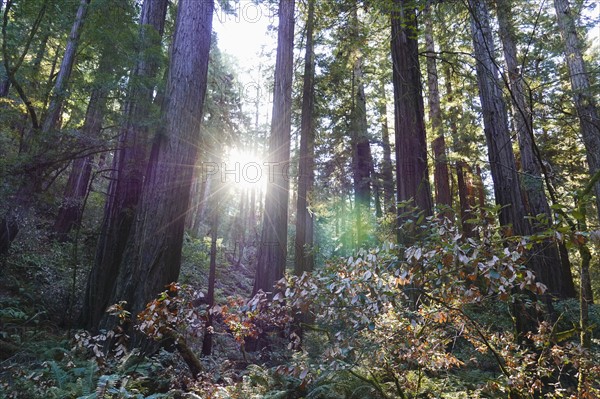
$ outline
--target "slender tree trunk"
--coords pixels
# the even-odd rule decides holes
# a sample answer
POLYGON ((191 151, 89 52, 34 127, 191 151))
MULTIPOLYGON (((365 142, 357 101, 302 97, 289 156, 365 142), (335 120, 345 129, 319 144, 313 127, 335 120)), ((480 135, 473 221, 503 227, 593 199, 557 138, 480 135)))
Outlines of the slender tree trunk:
POLYGON ((463 112, 462 105, 455 102, 455 96, 452 81, 452 76, 450 67, 447 63, 442 65, 442 71, 444 76, 446 97, 446 102, 450 104, 450 105, 447 117, 449 123, 452 147, 454 152, 460 155, 465 156, 464 146, 460 139, 460 136, 458 126, 457 115, 461 115, 463 112))
POLYGON ((149 300, 163 290, 166 284, 177 280, 179 275, 186 213, 189 209, 191 184, 200 138, 199 134, 207 83, 207 75, 214 3, 210 1, 181 0, 179 4, 166 96, 164 132, 157 134, 136 218, 119 268, 115 286, 109 304, 125 300, 132 314, 137 314, 149 300))
POLYGON ((113 166, 114 171, 109 190, 111 194, 107 199, 102 227, 98 243, 95 261, 89 276, 82 314, 82 322, 87 329, 96 329, 104 315, 105 309, 112 304, 113 292, 124 252, 135 218, 136 208, 141 196, 143 178, 146 166, 146 150, 150 126, 144 121, 151 120, 150 108, 154 86, 153 81, 159 66, 158 61, 148 54, 160 47, 160 41, 164 28, 167 4, 167 0, 145 0, 141 12, 139 33, 140 41, 146 45, 140 50, 137 63, 132 73, 132 81, 125 106, 125 118, 120 133, 120 148, 115 155, 113 166))
MULTIPOLYGON (((54 225, 55 232, 60 240, 66 240, 71 229, 78 225, 81 221, 83 213, 83 201, 87 193, 91 176, 93 156, 88 156, 74 160, 57 218, 54 225)), ((95 139, 99 138, 106 108, 106 104, 109 90, 104 82, 96 82, 96 86, 92 91, 86 114, 85 120, 82 129, 83 136, 91 139, 95 139)), ((109 53, 105 50, 100 60, 97 75, 104 75, 112 72, 112 61, 109 56, 109 53)))
POLYGON ((312 271, 314 267, 314 257, 312 252, 313 238, 313 218, 309 211, 309 199, 313 188, 314 176, 314 127, 313 123, 314 105, 314 81, 315 69, 313 37, 315 13, 315 0, 309 0, 306 27, 306 37, 303 84, 302 111, 300 133, 300 148, 298 182, 298 195, 296 217, 295 256, 295 262, 294 273, 299 276, 306 272, 312 271))
POLYGON ((359 246, 364 244, 368 236, 367 229, 371 197, 372 167, 372 159, 368 134, 365 91, 364 87, 363 68, 362 41, 364 41, 358 17, 358 5, 356 5, 353 12, 350 30, 354 42, 353 61, 353 91, 352 98, 353 104, 351 118, 351 137, 353 148, 352 164, 356 223, 356 244, 359 246))
POLYGON ((47 81, 45 83, 45 92, 43 98, 43 102, 42 109, 46 109, 49 101, 50 101, 50 96, 52 92, 53 83, 55 79, 55 72, 57 68, 60 55, 60 46, 57 45, 54 52, 54 55, 51 66, 47 81))
POLYGON ((211 310, 215 303, 215 287, 217 259, 217 245, 219 221, 219 215, 221 211, 219 204, 220 185, 217 176, 213 176, 213 180, 217 180, 214 184, 215 189, 211 196, 212 211, 211 224, 211 239, 210 260, 208 284, 207 296, 208 314, 208 319, 205 326, 202 348, 202 356, 210 356, 212 349, 212 336, 211 329, 213 321, 212 317, 211 310))
POLYGON ((7 77, 3 77, 0 81, 0 97, 3 98, 7 97, 9 93, 10 89, 10 79, 7 77))
POLYGON ((62 108, 67 92, 67 88, 72 70, 75 63, 75 59, 79 43, 79 39, 82 31, 88 8, 91 0, 81 0, 76 15, 69 37, 61 64, 52 93, 48 110, 42 126, 42 133, 45 134, 59 127, 58 124, 62 110, 62 108))
MULTIPOLYGON (((413 200, 418 209, 428 215, 432 215, 432 201, 428 175, 427 160, 427 148, 424 121, 424 112, 419 61, 418 57, 417 26, 415 7, 412 2, 404 0, 393 0, 394 7, 391 18, 392 33, 391 40, 391 49, 392 53, 395 117, 396 157, 396 174, 398 202, 413 200)), ((399 206, 398 211, 399 217, 407 210, 399 206)), ((398 229, 398 240, 402 239, 400 229, 398 229)))
POLYGON ((91 177, 93 158, 92 156, 88 156, 74 160, 65 191, 54 226, 54 230, 59 241, 66 241, 71 230, 80 224, 83 214, 83 202, 87 194, 91 177))
MULTIPOLYGON (((50 39, 51 33, 47 30, 43 35, 42 39, 39 46, 34 59, 32 63, 32 67, 33 71, 32 75, 35 79, 39 79, 41 70, 41 64, 43 60, 47 50, 48 44, 48 40, 50 39)), ((39 88, 40 80, 35 80, 37 81, 33 83, 36 85, 36 89, 38 86, 39 88)))
MULTIPOLYGON (((511 14, 513 5, 511 0, 496 0, 499 31, 503 46, 504 57, 507 67, 511 98, 513 102, 513 117, 518 137, 522 170, 521 183, 526 199, 527 210, 531 216, 544 215, 547 221, 545 225, 535 227, 538 231, 550 227, 552 220, 552 216, 545 192, 540 161, 534 154, 533 117, 526 96, 523 78, 519 70, 514 29, 511 14)), ((557 245, 553 240, 536 246, 534 250, 536 261, 540 263, 539 270, 545 270, 545 281, 551 293, 563 297, 575 297, 576 293, 574 284, 567 259, 561 259, 557 245), (568 273, 563 265, 563 261, 567 261, 568 273)))
POLYGON ((265 201, 261 238, 258 252, 257 269, 253 290, 253 295, 259 291, 272 292, 274 283, 283 277, 286 264, 287 250, 288 205, 289 193, 289 177, 286 172, 289 165, 290 150, 292 82, 293 70, 294 4, 294 0, 279 0, 279 21, 277 55, 275 67, 275 75, 271 132, 269 144, 269 179, 265 201))
MULTIPOLYGON (((579 118, 580 130, 586 150, 588 164, 591 177, 600 169, 600 118, 597 103, 590 90, 590 80, 583 57, 583 40, 578 36, 573 13, 568 0, 554 0, 558 23, 565 45, 565 57, 569 72, 575 107, 579 118)), ((600 221, 600 181, 595 185, 596 204, 599 217, 600 221)))
POLYGON ((383 210, 381 200, 381 195, 382 187, 380 175, 376 172, 375 167, 375 163, 372 157, 372 153, 369 161, 370 165, 370 170, 371 180, 373 188, 373 199, 375 210, 375 214, 377 218, 381 218, 383 215, 383 210))
POLYGON ((249 228, 249 233, 254 246, 258 238, 257 225, 257 218, 256 214, 257 200, 256 198, 257 194, 257 187, 252 187, 250 195, 248 222, 249 228))
MULTIPOLYGON (((238 205, 239 212, 237 216, 236 227, 237 227, 234 238, 236 245, 239 249, 239 254, 236 261, 236 265, 240 265, 242 261, 245 246, 246 234, 246 229, 247 213, 246 206, 247 202, 248 190, 244 188, 240 196, 239 207, 238 205)), ((234 254, 234 261, 235 259, 235 252, 234 254)))
POLYGON ((212 189, 212 179, 208 179, 203 177, 202 179, 200 192, 198 196, 199 200, 198 207, 194 220, 192 230, 196 235, 200 236, 202 224, 205 219, 206 211, 212 189))
MULTIPOLYGON (((425 22, 425 34, 426 50, 428 54, 426 63, 428 92, 429 117, 431 122, 433 135, 436 137, 432 143, 432 150, 434 158, 434 181, 436 204, 452 207, 452 199, 449 181, 449 175, 446 152, 446 146, 442 123, 442 113, 440 103, 440 97, 438 85, 438 74, 435 55, 435 47, 433 37, 433 26, 430 8, 431 8, 430 0, 428 1, 424 18, 425 22)), ((451 217, 451 213, 443 212, 447 217, 451 217)))
POLYGON ((462 231, 466 237, 475 237, 475 226, 467 220, 474 218, 475 200, 473 195, 474 189, 472 179, 472 172, 470 167, 463 161, 456 161, 456 171, 459 200, 462 231))
MULTIPOLYGON (((194 169, 194 174, 191 192, 191 201, 190 208, 186 217, 186 230, 190 231, 194 236, 199 237, 204 234, 200 231, 205 220, 205 212, 209 203, 209 199, 212 194, 212 190, 211 186, 214 179, 210 178, 216 170, 221 167, 217 163, 213 155, 208 155, 208 159, 199 163, 194 169)), ((209 150, 204 152, 207 154, 214 154, 214 152, 209 150)), ((201 153, 198 158, 202 158, 201 153)))
POLYGON ((385 86, 384 82, 381 82, 379 88, 379 97, 377 103, 377 107, 380 119, 382 136, 382 146, 383 156, 381 168, 383 195, 385 212, 389 213, 396 214, 396 201, 394 193, 393 166, 391 158, 391 148, 389 136, 389 130, 387 114, 387 104, 385 86))

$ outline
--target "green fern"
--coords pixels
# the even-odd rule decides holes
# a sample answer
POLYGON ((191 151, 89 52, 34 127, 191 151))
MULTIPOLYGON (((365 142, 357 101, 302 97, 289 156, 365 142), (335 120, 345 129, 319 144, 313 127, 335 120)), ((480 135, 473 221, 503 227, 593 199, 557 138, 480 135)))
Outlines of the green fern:
POLYGON ((56 386, 63 391, 66 387, 66 386, 70 379, 69 374, 62 369, 55 361, 48 361, 47 363, 50 368, 52 378, 56 382, 56 386))

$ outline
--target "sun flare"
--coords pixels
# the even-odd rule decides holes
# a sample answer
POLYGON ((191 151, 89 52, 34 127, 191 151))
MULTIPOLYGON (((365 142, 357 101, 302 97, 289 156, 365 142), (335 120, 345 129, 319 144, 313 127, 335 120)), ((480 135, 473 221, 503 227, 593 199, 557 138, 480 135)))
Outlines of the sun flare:
POLYGON ((228 151, 224 161, 221 166, 221 175, 222 181, 233 186, 240 189, 263 188, 267 181, 267 171, 265 161, 258 156, 255 151, 238 148, 233 148, 228 151))

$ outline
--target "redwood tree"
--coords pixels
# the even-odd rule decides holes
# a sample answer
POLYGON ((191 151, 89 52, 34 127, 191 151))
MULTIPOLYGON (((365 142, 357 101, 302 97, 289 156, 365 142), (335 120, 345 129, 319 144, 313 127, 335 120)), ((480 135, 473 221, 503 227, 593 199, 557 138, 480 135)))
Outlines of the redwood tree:
POLYGON ((107 306, 111 304, 110 299, 124 251, 134 220, 136 208, 141 195, 143 178, 146 166, 146 150, 150 128, 148 121, 152 119, 150 113, 154 85, 153 80, 158 70, 158 59, 147 54, 156 51, 163 33, 168 0, 145 0, 141 11, 139 33, 139 40, 142 45, 138 54, 137 62, 132 72, 131 82, 124 109, 125 115, 119 138, 119 149, 115 154, 113 165, 114 171, 105 208, 103 221, 94 264, 89 277, 82 315, 82 322, 86 328, 96 328, 107 306))
POLYGON ((56 77, 56 79, 46 116, 42 125, 42 132, 47 133, 56 128, 59 121, 66 92, 72 70, 75 63, 75 59, 79 44, 79 40, 84 24, 89 4, 91 0, 81 0, 76 15, 75 20, 72 26, 59 71, 56 77))
POLYGON ((442 122, 442 113, 440 103, 440 97, 438 83, 438 77, 437 64, 435 56, 435 45, 433 37, 433 26, 430 0, 426 4, 425 25, 425 39, 427 55, 426 67, 427 75, 429 117, 431 125, 432 132, 435 138, 432 144, 432 150, 434 158, 434 176, 435 198, 437 205, 444 205, 450 207, 452 202, 446 153, 446 145, 442 122))
POLYGON ((181 0, 179 4, 164 107, 164 128, 156 135, 149 166, 134 224, 126 246, 109 304, 125 300, 132 314, 139 312, 151 298, 163 290, 166 284, 177 280, 179 274, 186 213, 190 202, 190 189, 200 141, 200 124, 207 84, 208 57, 210 46, 214 3, 210 1, 181 0))
MULTIPOLYGON (((394 0, 391 18, 391 47, 393 70, 396 152, 396 173, 398 202, 413 200, 415 205, 427 215, 432 215, 432 200, 430 186, 428 178, 426 136, 424 122, 424 107, 423 102, 417 36, 417 20, 414 1, 394 0)), ((406 210, 399 206, 397 214, 401 215, 406 210)))
POLYGON ((314 105, 314 76, 315 72, 314 61, 314 50, 313 39, 315 12, 315 0, 308 0, 308 10, 306 28, 306 37, 304 74, 303 78, 302 111, 300 133, 300 147, 298 181, 298 192, 296 218, 295 255, 295 274, 300 275, 306 271, 312 271, 314 266, 314 257, 312 253, 313 236, 314 230, 313 218, 308 209, 310 196, 313 187, 314 175, 314 127, 313 123, 314 105))
POLYGON ((493 183, 496 203, 502 207, 499 212, 500 226, 511 227, 515 234, 524 235, 530 232, 523 204, 508 122, 507 112, 499 80, 499 74, 498 65, 494 58, 495 48, 489 21, 489 12, 485 3, 473 0, 469 0, 469 5, 471 9, 471 27, 473 38, 477 77, 480 98, 489 160, 493 183))
POLYGON ((367 111, 363 65, 363 57, 364 35, 361 31, 360 21, 358 15, 358 4, 353 7, 350 26, 352 45, 352 53, 351 60, 353 64, 352 77, 352 106, 350 118, 350 122, 352 149, 352 172, 354 191, 354 206, 356 225, 356 246, 364 245, 368 236, 367 231, 368 226, 367 222, 372 192, 371 188, 373 164, 368 133, 367 111))
MULTIPOLYGON (((520 154, 521 173, 521 186, 526 199, 525 204, 527 212, 532 216, 544 215, 547 221, 546 225, 532 226, 540 231, 549 227, 552 220, 551 210, 544 189, 544 183, 542 172, 541 157, 535 143, 533 127, 533 116, 527 100, 523 78, 518 61, 517 46, 511 12, 513 0, 496 0, 499 31, 502 44, 513 108, 513 118, 518 138, 520 154)), ((553 293, 565 297, 575 297, 576 293, 569 262, 566 251, 562 251, 563 256, 559 256, 559 248, 555 242, 547 242, 537 246, 534 252, 539 252, 540 256, 536 256, 536 260, 542 263, 540 267, 548 270, 548 274, 554 276, 553 293)))
MULTIPOLYGON (((54 225, 55 232, 60 240, 65 240, 71 229, 80 223, 83 212, 83 202, 88 190, 92 172, 93 154, 72 161, 72 166, 57 218, 54 225)), ((99 139, 101 131, 110 87, 104 80, 107 75, 111 75, 113 68, 112 53, 105 48, 102 53, 96 73, 97 78, 91 93, 84 122, 81 131, 83 136, 89 139, 99 139)))
POLYGON ((268 178, 260 243, 257 260, 257 270, 253 290, 253 294, 261 290, 271 293, 274 283, 283 277, 285 269, 287 254, 287 237, 289 186, 289 176, 288 171, 290 152, 292 90, 293 62, 294 8, 294 0, 280 0, 278 14, 279 18, 277 54, 276 58, 272 118, 268 158, 269 163, 268 178))
POLYGON ((394 193, 393 166, 391 155, 392 148, 390 142, 388 121, 387 114, 387 98, 385 87, 385 83, 382 81, 379 86, 379 98, 377 98, 377 111, 380 119, 381 127, 381 141, 382 153, 381 172, 383 196, 385 212, 395 214, 396 212, 396 201, 394 193))
MULTIPOLYGON (((583 40, 579 37, 575 23, 576 17, 573 13, 568 0, 554 0, 558 24, 565 44, 565 58, 569 73, 573 98, 579 121, 580 132, 586 149, 587 160, 591 177, 600 169, 600 116, 596 99, 590 91, 590 78, 583 57, 583 40)), ((600 182, 596 182, 595 187, 596 203, 599 221, 600 219, 600 182)))

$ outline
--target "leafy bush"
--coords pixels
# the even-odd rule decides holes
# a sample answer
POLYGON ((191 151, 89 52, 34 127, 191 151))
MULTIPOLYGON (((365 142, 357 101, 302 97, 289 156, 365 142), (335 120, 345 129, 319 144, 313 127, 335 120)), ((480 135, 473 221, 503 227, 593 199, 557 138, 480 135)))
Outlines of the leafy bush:
POLYGON ((445 395, 447 375, 459 376, 484 363, 493 376, 477 381, 453 378, 455 392, 470 392, 471 398, 480 395, 526 397, 562 397, 575 394, 578 374, 587 376, 579 386, 579 395, 599 395, 599 361, 575 342, 572 335, 566 337, 547 321, 541 321, 538 330, 527 334, 529 344, 515 342, 514 325, 499 320, 509 320, 513 300, 517 298, 533 309, 544 306, 524 293, 544 294, 545 288, 525 265, 526 255, 533 244, 525 237, 504 238, 490 226, 481 227, 480 238, 465 238, 452 226, 436 220, 422 218, 411 228, 420 235, 418 243, 403 247, 387 244, 369 251, 361 250, 346 260, 330 261, 324 269, 298 277, 289 277, 278 282, 272 299, 261 293, 247 303, 224 309, 225 320, 238 341, 264 333, 272 325, 288 333, 291 348, 298 347, 311 354, 302 367, 281 366, 277 371, 299 379, 308 392, 319 387, 324 376, 350 375, 370 388, 372 396, 410 398, 422 395, 445 395), (314 340, 311 331, 317 333, 318 339, 314 340))

